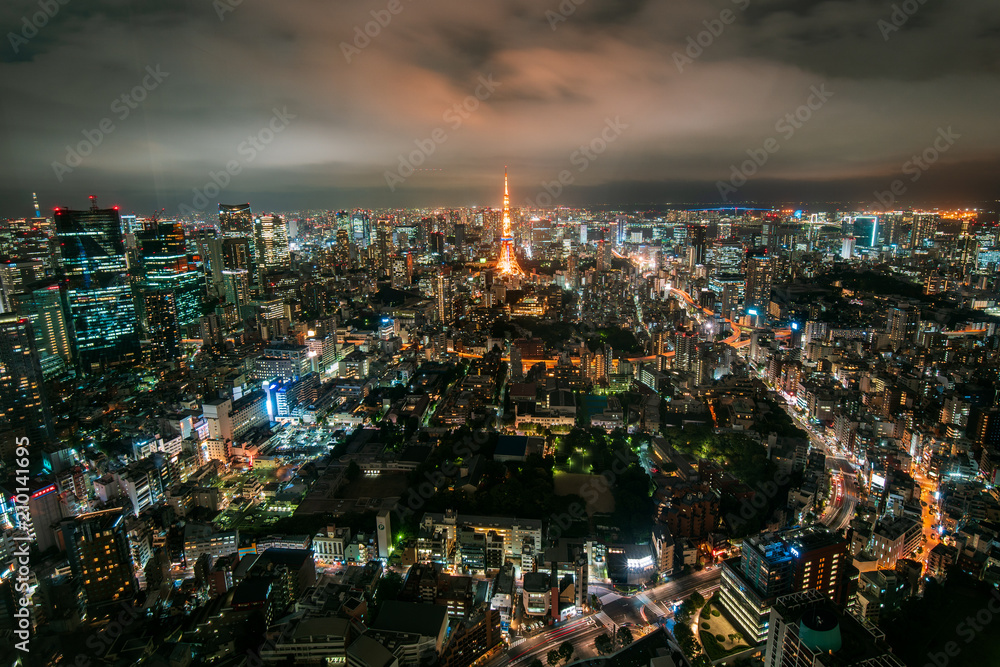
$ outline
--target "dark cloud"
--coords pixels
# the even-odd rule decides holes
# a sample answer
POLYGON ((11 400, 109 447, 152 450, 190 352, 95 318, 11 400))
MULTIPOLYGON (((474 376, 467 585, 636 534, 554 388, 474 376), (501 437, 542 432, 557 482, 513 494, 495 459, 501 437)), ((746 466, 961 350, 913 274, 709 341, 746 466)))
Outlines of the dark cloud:
POLYGON ((867 197, 915 153, 928 147, 939 128, 952 126, 962 137, 908 195, 916 199, 996 196, 993 186, 1000 158, 1000 133, 993 118, 1000 105, 1000 5, 993 0, 929 1, 889 33, 879 21, 893 21, 891 4, 876 0, 679 0, 666 3, 603 0, 458 3, 441 0, 403 0, 402 10, 381 27, 388 0, 340 3, 317 0, 243 0, 221 17, 207 0, 70 0, 30 38, 19 39, 24 19, 39 11, 39 3, 18 0, 0 5, 0 152, 0 214, 23 214, 36 190, 47 204, 78 204, 92 191, 136 209, 177 208, 231 159, 241 166, 222 198, 252 201, 258 207, 495 203, 498 174, 509 163, 521 198, 533 196, 562 170, 575 169, 566 202, 718 199, 717 183, 769 137, 780 138, 780 149, 738 195, 777 199, 867 197), (446 138, 425 161, 434 171, 418 172, 390 192, 384 176, 440 127, 446 138), (628 128, 583 170, 573 160, 616 117, 628 128), (59 175, 55 167, 107 118, 115 125, 77 166, 59 175), (251 156, 240 148, 265 129, 277 108, 294 116, 287 128, 251 156), (802 110, 815 86, 825 86, 833 95, 788 135, 781 120, 802 110), (122 102, 156 65, 170 74, 122 117, 122 102), (735 19, 707 41, 704 34, 727 9, 735 19), (701 39, 703 50, 684 63, 691 41, 701 39), (481 76, 499 83, 483 96, 481 76))

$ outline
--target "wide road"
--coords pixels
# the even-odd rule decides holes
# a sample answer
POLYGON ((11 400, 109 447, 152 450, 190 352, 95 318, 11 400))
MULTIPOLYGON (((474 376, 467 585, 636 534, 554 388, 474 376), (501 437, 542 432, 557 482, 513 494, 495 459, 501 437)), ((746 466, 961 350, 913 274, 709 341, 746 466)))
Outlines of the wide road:
POLYGON ((641 627, 670 614, 665 604, 671 601, 686 598, 698 590, 707 598, 718 588, 721 576, 721 568, 713 568, 700 571, 651 588, 634 596, 620 596, 603 584, 589 585, 588 590, 604 600, 601 612, 587 617, 572 619, 546 629, 526 639, 516 638, 512 647, 489 662, 485 667, 501 667, 505 665, 525 665, 536 657, 545 664, 548 651, 569 640, 576 649, 574 660, 595 655, 593 643, 597 636, 610 630, 611 624, 631 623, 641 627))
POLYGON ((826 456, 826 466, 830 471, 833 489, 833 497, 829 499, 826 507, 820 519, 821 523, 836 531, 846 529, 854 517, 860 498, 860 491, 857 480, 855 466, 839 452, 838 448, 825 436, 819 433, 788 404, 781 395, 777 393, 777 400, 797 425, 808 433, 812 448, 821 450, 826 456))
POLYGON ((598 624, 595 615, 570 620, 547 629, 527 639, 514 639, 515 644, 507 651, 487 663, 487 667, 499 667, 505 665, 527 664, 536 657, 545 664, 548 651, 569 640, 576 649, 576 657, 586 657, 594 654, 593 643, 595 638, 606 630, 598 624))
POLYGON ((667 612, 665 604, 673 600, 686 598, 696 591, 709 594, 718 587, 721 576, 721 569, 717 567, 693 573, 643 591, 634 596, 622 597, 610 592, 605 587, 603 592, 593 585, 588 588, 602 599, 602 608, 601 615, 607 617, 613 624, 632 623, 639 625, 655 622, 657 618, 664 616, 667 612))
POLYGON ((857 481, 853 471, 848 472, 838 469, 831 470, 834 492, 834 497, 830 499, 820 521, 833 530, 838 531, 846 529, 854 516, 859 499, 857 481))

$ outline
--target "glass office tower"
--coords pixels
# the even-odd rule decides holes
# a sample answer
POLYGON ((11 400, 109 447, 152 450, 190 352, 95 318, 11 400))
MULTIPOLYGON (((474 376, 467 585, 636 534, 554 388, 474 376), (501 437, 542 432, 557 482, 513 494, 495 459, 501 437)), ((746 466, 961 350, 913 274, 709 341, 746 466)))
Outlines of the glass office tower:
POLYGON ((83 372, 90 372, 106 366, 135 363, 139 349, 135 305, 129 275, 130 269, 123 239, 121 218, 117 208, 99 209, 94 202, 88 211, 56 209, 54 216, 63 276, 66 280, 65 309, 68 314, 75 359, 83 372))

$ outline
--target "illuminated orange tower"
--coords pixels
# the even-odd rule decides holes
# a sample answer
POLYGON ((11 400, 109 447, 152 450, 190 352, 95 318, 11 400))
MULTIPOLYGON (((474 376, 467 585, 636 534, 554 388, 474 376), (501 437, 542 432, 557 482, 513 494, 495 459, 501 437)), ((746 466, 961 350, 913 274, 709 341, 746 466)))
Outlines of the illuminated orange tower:
POLYGON ((505 166, 504 198, 503 206, 501 247, 497 267, 500 274, 506 276, 523 276, 525 272, 518 266, 514 250, 507 171, 505 166))

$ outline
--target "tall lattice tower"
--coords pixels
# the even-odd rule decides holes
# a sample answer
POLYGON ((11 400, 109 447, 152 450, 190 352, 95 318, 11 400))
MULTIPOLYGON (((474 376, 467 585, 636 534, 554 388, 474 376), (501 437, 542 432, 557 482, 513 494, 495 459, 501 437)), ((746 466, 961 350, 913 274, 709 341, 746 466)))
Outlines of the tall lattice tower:
POLYGON ((514 249, 510 205, 507 171, 505 166, 504 197, 503 206, 501 247, 497 267, 500 274, 506 276, 523 276, 524 272, 517 263, 514 249))

